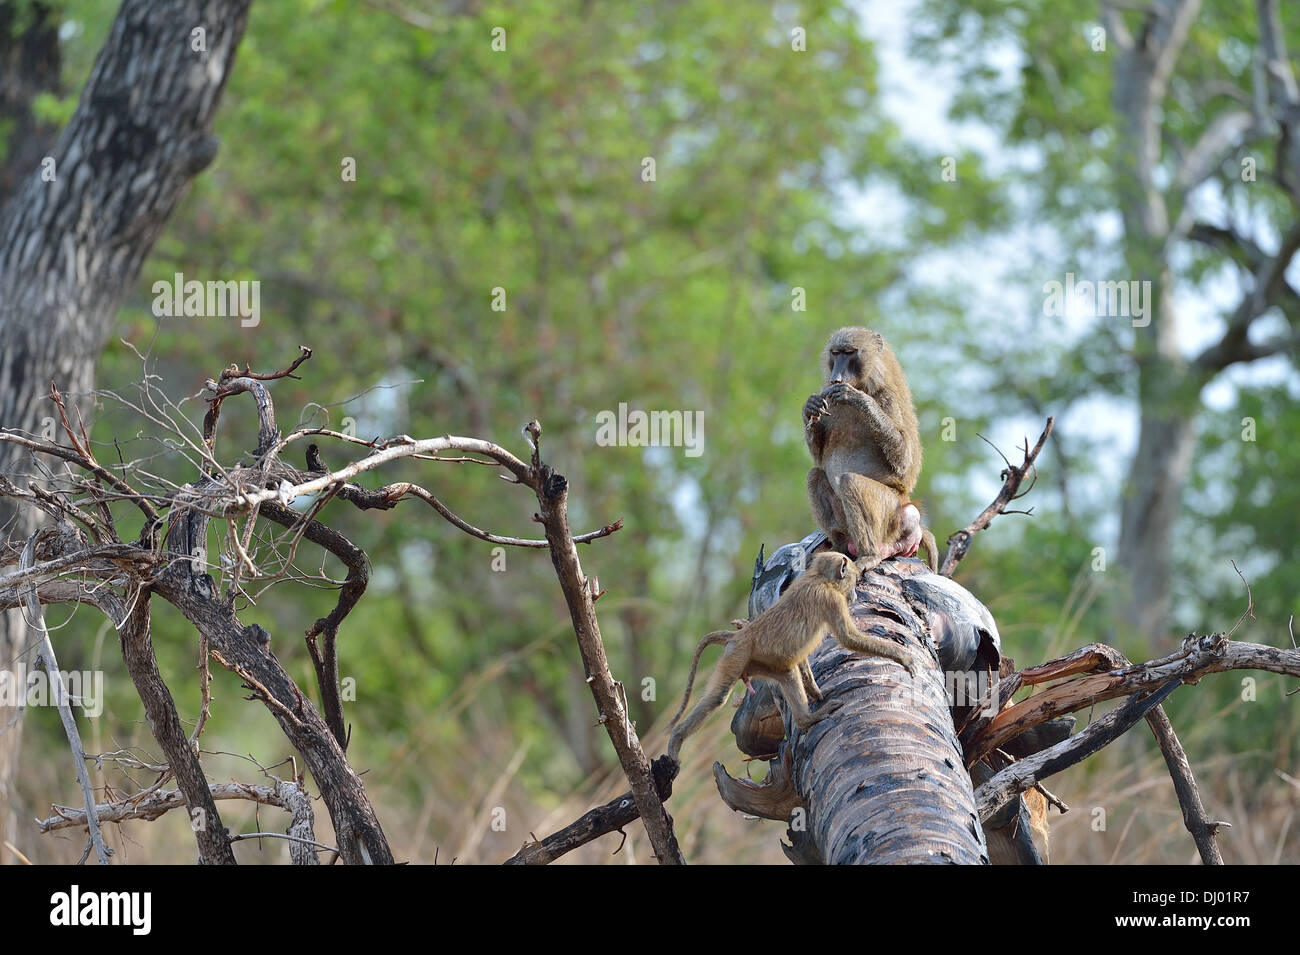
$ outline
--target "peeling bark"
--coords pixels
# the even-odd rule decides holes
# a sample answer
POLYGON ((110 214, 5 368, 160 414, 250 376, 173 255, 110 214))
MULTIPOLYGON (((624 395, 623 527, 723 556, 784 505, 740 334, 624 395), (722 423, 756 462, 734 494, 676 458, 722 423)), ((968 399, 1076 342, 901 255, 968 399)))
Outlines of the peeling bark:
POLYGON ((929 661, 914 680, 894 662, 849 651, 828 635, 809 661, 825 697, 843 702, 835 713, 803 733, 792 724, 781 697, 766 687, 747 698, 732 723, 742 749, 753 756, 777 754, 766 785, 757 788, 715 771, 721 795, 734 808, 771 818, 790 808, 787 855, 797 863, 864 864, 988 864, 988 851, 953 723, 941 665, 969 669, 996 664, 996 630, 984 640, 992 620, 982 606, 951 581, 929 573, 921 562, 892 560, 864 576, 851 611, 860 630, 907 645, 920 661, 929 661), (785 718, 783 743, 769 714, 775 704, 785 718))

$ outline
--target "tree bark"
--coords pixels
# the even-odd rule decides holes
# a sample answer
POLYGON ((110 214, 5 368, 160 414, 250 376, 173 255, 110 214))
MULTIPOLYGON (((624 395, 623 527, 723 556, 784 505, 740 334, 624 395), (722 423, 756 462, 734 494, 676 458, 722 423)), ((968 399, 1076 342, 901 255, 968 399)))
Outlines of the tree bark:
MULTIPOLYGON (((830 640, 813 655, 812 666, 823 692, 847 698, 842 709, 807 733, 793 732, 794 786, 807 808, 807 835, 819 855, 828 864, 987 864, 989 860, 984 835, 976 814, 971 780, 964 770, 937 661, 911 681, 903 670, 880 658, 851 653, 830 640)), ((872 613, 859 601, 854 612, 861 629, 872 613)), ((873 631, 914 634, 917 630, 897 624, 873 631)), ((904 639, 915 650, 924 652, 914 639, 904 639)))
POLYGON ((236 862, 227 831, 217 809, 197 754, 186 733, 169 690, 159 671, 152 644, 151 625, 151 594, 142 587, 118 633, 124 661, 144 707, 150 730, 163 752, 185 798, 191 826, 195 834, 200 864, 232 865, 236 862))
POLYGON ((1166 634, 1172 608, 1173 540, 1183 492, 1190 473, 1196 439, 1195 408, 1189 405, 1142 413, 1138 446, 1129 468, 1121 514, 1121 527, 1118 558, 1126 577, 1128 597, 1125 621, 1151 642, 1166 634))
MULTIPOLYGON (((126 0, 120 9, 73 116, 52 149, 54 179, 47 181, 36 167, 24 171, 0 217, 0 419, 8 428, 39 432, 52 409, 43 401, 50 379, 81 403, 94 387, 94 366, 121 302, 135 282, 144 259, 193 177, 215 158, 217 144, 211 133, 212 121, 246 23, 249 0, 126 0), (205 51, 193 50, 190 31, 203 26, 205 51)), ((0 737, 0 840, 12 837, 12 798, 21 728, 19 721, 0 737)), ((17 658, 25 630, 12 613, 0 616, 0 661, 17 658)), ((35 530, 34 510, 17 510, 0 499, 0 524, 17 540, 35 530)), ((15 478, 26 473, 24 454, 12 445, 0 445, 0 473, 15 478)), ((0 726, 7 724, 13 711, 0 707, 0 726)))
MULTIPOLYGON (((932 573, 918 560, 891 560, 863 577, 851 610, 859 630, 906 645, 923 665, 915 680, 891 660, 850 652, 828 635, 809 661, 824 696, 840 708, 804 733, 793 726, 779 693, 764 684, 760 691, 749 695, 732 721, 738 747, 751 756, 774 757, 768 778, 762 786, 729 777, 717 764, 715 774, 723 800, 734 809, 788 822, 786 855, 798 863, 861 864, 988 864, 989 854, 952 717, 944 672, 962 671, 986 688, 999 663, 997 628, 987 610, 956 583, 932 573)), ((762 595, 754 613, 781 592, 774 571, 791 577, 796 569, 780 570, 790 548, 781 548, 755 577, 755 595, 762 595)), ((970 686, 971 704, 979 692, 970 686)), ((811 537, 801 544, 818 546, 811 537)))

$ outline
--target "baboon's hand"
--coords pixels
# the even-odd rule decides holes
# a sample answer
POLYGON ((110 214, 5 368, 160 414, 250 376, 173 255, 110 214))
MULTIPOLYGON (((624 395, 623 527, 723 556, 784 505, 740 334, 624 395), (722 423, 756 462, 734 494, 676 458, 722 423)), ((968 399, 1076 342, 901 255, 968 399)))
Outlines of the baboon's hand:
POLYGON ((860 575, 863 575, 879 566, 883 561, 884 557, 880 554, 874 552, 869 554, 864 554, 856 558, 855 563, 860 575))
POLYGON ((829 386, 821 395, 826 402, 849 404, 859 406, 864 406, 875 401, 870 396, 856 388, 844 382, 839 382, 829 386))
POLYGON ((810 396, 803 407, 803 417, 806 424, 810 424, 826 414, 828 410, 828 405, 824 393, 819 393, 810 396))

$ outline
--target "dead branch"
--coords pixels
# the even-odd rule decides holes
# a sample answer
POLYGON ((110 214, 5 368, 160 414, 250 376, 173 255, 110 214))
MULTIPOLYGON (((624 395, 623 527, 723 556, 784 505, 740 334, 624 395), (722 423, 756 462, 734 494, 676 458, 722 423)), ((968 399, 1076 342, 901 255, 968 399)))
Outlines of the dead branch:
POLYGON ((347 735, 339 686, 338 664, 336 644, 340 625, 364 594, 369 580, 369 561, 365 551, 355 545, 340 533, 316 520, 308 519, 275 502, 267 502, 261 506, 261 514, 287 528, 301 527, 303 536, 335 555, 347 568, 348 574, 341 588, 336 606, 327 617, 318 619, 304 634, 316 674, 322 708, 327 722, 340 746, 346 750, 347 735))
MULTIPOLYGON (((312 829, 313 816, 308 795, 300 783, 290 780, 277 780, 272 787, 234 782, 208 784, 209 800, 247 800, 282 809, 291 814, 289 834, 304 842, 316 845, 312 829)), ((95 804, 94 812, 101 823, 119 823, 134 819, 152 821, 172 810, 185 808, 188 802, 184 793, 177 789, 139 793, 116 802, 95 804)), ((52 816, 35 822, 41 833, 86 826, 86 809, 57 806, 51 806, 52 816)), ((295 848, 291 846, 291 856, 296 864, 317 864, 315 853, 309 849, 303 853, 300 862, 295 848)))
MULTIPOLYGON (((1238 669, 1257 669, 1300 677, 1300 652, 1228 640, 1222 633, 1201 637, 1188 637, 1180 650, 1166 657, 1102 673, 1091 673, 1053 686, 1013 706, 1001 710, 973 736, 966 750, 968 766, 1021 732, 1057 716, 1090 707, 1097 703, 1147 690, 1174 677, 1185 683, 1194 684, 1206 674, 1238 669)), ((1084 650, 1095 654, 1095 646, 1084 650)))
MULTIPOLYGON (((34 585, 29 585, 26 592, 26 611, 29 628, 33 631, 37 648, 37 665, 44 662, 54 698, 74 760, 77 778, 84 798, 89 839, 101 865, 108 865, 111 851, 104 843, 98 820, 94 812, 95 802, 85 763, 85 755, 76 723, 70 708, 67 689, 57 662, 41 608, 36 597, 34 585)), ((36 540, 41 532, 37 531, 28 538, 19 562, 20 570, 31 567, 34 557, 36 540)))
MULTIPOLYGON (((573 850, 611 832, 620 831, 641 816, 633 794, 630 790, 603 805, 590 810, 574 822, 546 838, 528 842, 513 856, 503 864, 509 865, 546 865, 573 850)), ((651 765, 657 796, 662 803, 671 796, 673 782, 680 767, 666 756, 659 756, 651 765)))
POLYGON ((230 847, 229 836, 211 796, 197 753, 186 733, 170 693, 159 671, 151 642, 150 592, 142 586, 133 603, 131 611, 118 629, 124 662, 145 710, 151 732, 161 748, 185 798, 198 849, 200 864, 234 865, 236 861, 230 847))
MULTIPOLYGON (((997 707, 996 716, 983 715, 965 728, 961 734, 969 767, 1013 737, 1060 714, 1090 707, 1097 703, 1131 694, 1131 702, 1158 684, 1171 690, 1184 683, 1195 684, 1206 674, 1236 669, 1259 669, 1300 677, 1300 652, 1232 641, 1226 635, 1217 633, 1199 639, 1192 634, 1175 653, 1135 666, 1116 650, 1101 644, 1090 645, 1059 659, 1012 675, 997 685, 997 703, 986 699, 981 705, 997 707), (1054 681, 1065 680, 1014 706, 1002 708, 1021 687, 1054 681)), ((1144 714, 1169 769, 1186 825, 1206 865, 1223 864, 1215 839, 1216 830, 1229 824, 1209 820, 1186 755, 1160 703, 1144 714)), ((1067 748, 1083 733, 1053 748, 1057 755, 1017 775, 1005 776, 1020 763, 998 773, 999 785, 1009 791, 1023 784, 1026 788, 1097 751, 1081 743, 1078 750, 1067 748)))
POLYGON ((191 746, 197 746, 199 738, 211 714, 211 680, 210 651, 207 639, 200 633, 199 638, 200 710, 193 730, 189 738, 191 746))
POLYGON ((1229 825, 1223 822, 1211 822, 1205 809, 1186 754, 1162 705, 1158 706, 1146 715, 1147 722, 1160 747, 1173 781, 1182 812, 1185 826, 1192 836, 1205 865, 1224 865, 1215 837, 1218 828, 1229 825))
POLYGON ((1044 779, 1080 762, 1121 736, 1136 722, 1157 706, 1182 683, 1177 677, 1172 677, 1155 690, 1136 693, 1124 704, 1092 723, 1073 737, 1017 762, 998 772, 976 790, 975 795, 979 818, 983 821, 1020 793, 1044 779))
POLYGON ((630 783, 634 801, 660 864, 685 864, 669 816, 657 791, 650 767, 625 706, 620 684, 615 683, 610 672, 587 579, 583 572, 568 523, 567 510, 567 480, 540 459, 541 425, 534 419, 525 429, 533 444, 532 465, 525 473, 525 483, 535 491, 541 510, 537 518, 545 528, 553 564, 565 596, 586 671, 586 679, 595 697, 599 714, 630 783))
MULTIPOLYGON (((434 508, 441 516, 454 526, 472 536, 490 543, 536 549, 546 548, 550 545, 546 540, 528 539, 496 535, 471 525, 448 508, 432 494, 420 486, 407 482, 388 485, 383 490, 392 495, 395 502, 409 495, 424 501, 434 508)), ((595 531, 573 537, 574 543, 589 543, 596 539, 607 536, 621 529, 624 522, 620 519, 595 531)))
MULTIPOLYGON (((574 539, 568 526, 566 481, 540 460, 536 421, 526 429, 533 448, 530 464, 487 440, 449 436, 419 441, 404 435, 364 443, 366 456, 333 472, 325 468, 314 445, 307 452, 308 473, 279 462, 278 452, 308 429, 281 440, 267 381, 288 377, 311 353, 306 347, 284 371, 257 373, 232 365, 208 383, 207 408, 201 431, 196 431, 176 406, 155 395, 147 372, 139 405, 123 402, 180 440, 160 440, 167 453, 179 451, 201 474, 181 487, 136 468, 152 486, 142 494, 95 461, 88 442, 62 414, 71 449, 24 436, 0 435, 37 453, 55 456, 91 474, 95 481, 71 481, 101 513, 100 520, 51 494, 22 491, 5 482, 0 491, 42 507, 66 528, 35 571, 30 562, 0 580, 0 607, 28 585, 35 601, 87 602, 100 606, 131 594, 132 609, 110 615, 123 623, 123 648, 147 712, 183 791, 196 805, 210 799, 189 740, 176 732, 175 706, 157 674, 148 643, 148 599, 153 593, 176 606, 198 631, 205 655, 235 673, 270 712, 316 777, 339 839, 339 853, 347 862, 392 862, 391 853, 359 780, 342 753, 348 739, 338 692, 337 638, 341 624, 364 593, 369 571, 365 552, 316 518, 325 502, 336 495, 363 509, 392 507, 403 495, 423 498, 459 529, 491 542, 550 548, 598 709, 632 787, 633 802, 661 862, 682 862, 669 818, 627 712, 624 689, 610 674, 592 604, 595 594, 577 559, 576 546, 618 531, 621 520, 574 539), (322 698, 323 719, 276 660, 266 629, 237 620, 234 599, 244 593, 239 579, 295 579, 294 554, 302 536, 335 555, 349 568, 334 610, 305 631, 322 698), (502 468, 508 481, 527 486, 537 495, 545 541, 488 534, 462 520, 421 487, 403 483, 372 492, 351 483, 357 476, 404 457, 477 463, 502 468), (216 458, 217 429, 225 399, 246 393, 254 397, 259 423, 255 465, 226 468, 216 458), (255 525, 259 516, 285 528, 292 538, 281 571, 268 575, 255 563, 255 525), (136 499, 147 519, 136 545, 117 544, 107 504, 111 496, 136 499), (222 562, 207 559, 208 522, 247 518, 242 534, 233 523, 227 527, 222 562), (68 522, 76 520, 95 538, 105 529, 118 549, 92 548, 68 522), (286 506, 300 496, 316 500, 312 513, 303 518, 286 506), (161 552, 155 551, 162 522, 152 500, 169 509, 161 552), (224 594, 206 570, 223 564, 224 594)), ((201 839, 201 856, 212 859, 224 845, 225 861, 231 861, 227 834, 218 828, 201 839)))
POLYGON ((940 566, 940 574, 951 577, 958 564, 967 552, 974 535, 988 526, 994 517, 1007 512, 1007 505, 1024 495, 1020 487, 1026 475, 1034 471, 1034 463, 1051 433, 1054 425, 1054 417, 1048 417, 1045 427, 1034 447, 1030 450, 1026 437, 1023 462, 1018 466, 1012 465, 1003 455, 1006 466, 1001 474, 1004 484, 992 503, 965 528, 954 533, 948 538, 946 551, 940 566))

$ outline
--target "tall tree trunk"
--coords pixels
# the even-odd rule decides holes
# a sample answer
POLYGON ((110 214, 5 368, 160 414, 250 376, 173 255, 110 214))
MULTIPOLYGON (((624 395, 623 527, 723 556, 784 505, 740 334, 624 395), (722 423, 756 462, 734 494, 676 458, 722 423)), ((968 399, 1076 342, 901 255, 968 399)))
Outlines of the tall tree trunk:
POLYGON ((1173 532, 1191 462, 1199 385, 1188 386, 1187 363, 1180 354, 1173 303, 1173 274, 1168 260, 1171 226, 1165 195, 1157 178, 1162 152, 1160 112, 1179 53, 1198 14, 1201 0, 1163 0, 1152 7, 1141 41, 1120 41, 1112 93, 1113 106, 1123 118, 1113 171, 1125 233, 1126 278, 1142 282, 1149 291, 1146 316, 1110 316, 1111 321, 1133 320, 1141 421, 1139 441, 1124 490, 1118 559, 1129 586, 1126 619, 1150 640, 1164 627, 1171 604, 1173 532))
POLYGON ((1184 491, 1191 469, 1196 439, 1196 418, 1199 408, 1200 376, 1179 352, 1173 307, 1173 280, 1167 263, 1160 259, 1156 240, 1140 235, 1141 223, 1134 221, 1127 226, 1140 237, 1127 243, 1127 258, 1137 278, 1151 283, 1150 326, 1135 328, 1140 426, 1137 448, 1130 463, 1122 500, 1118 563, 1125 577, 1126 594, 1124 622, 1152 643, 1168 632, 1172 595, 1174 533, 1184 491))
POLYGON ((1172 605, 1172 562, 1174 529, 1191 466, 1196 439, 1194 408, 1142 411, 1138 447, 1130 466, 1122 512, 1118 562, 1125 573, 1128 592, 1125 620, 1152 643, 1169 634, 1172 605))
MULTIPOLYGON (((74 113, 50 154, 53 164, 27 170, 0 216, 0 427, 40 433, 53 408, 45 399, 50 379, 82 406, 94 386, 94 367, 121 303, 137 279, 142 262, 194 176, 214 160, 218 144, 211 133, 213 119, 246 23, 249 0, 124 0, 74 113)), ((14 841, 9 827, 20 723, 0 737, 0 837, 14 841)), ((23 627, 10 616, 0 616, 0 665, 11 668, 24 660, 23 627)), ((0 525, 13 537, 26 537, 34 527, 35 509, 19 514, 0 501, 0 525)), ((25 457, 14 445, 0 445, 0 473, 19 479, 31 474, 25 457)), ((13 712, 0 707, 0 727, 8 722, 13 712)))

